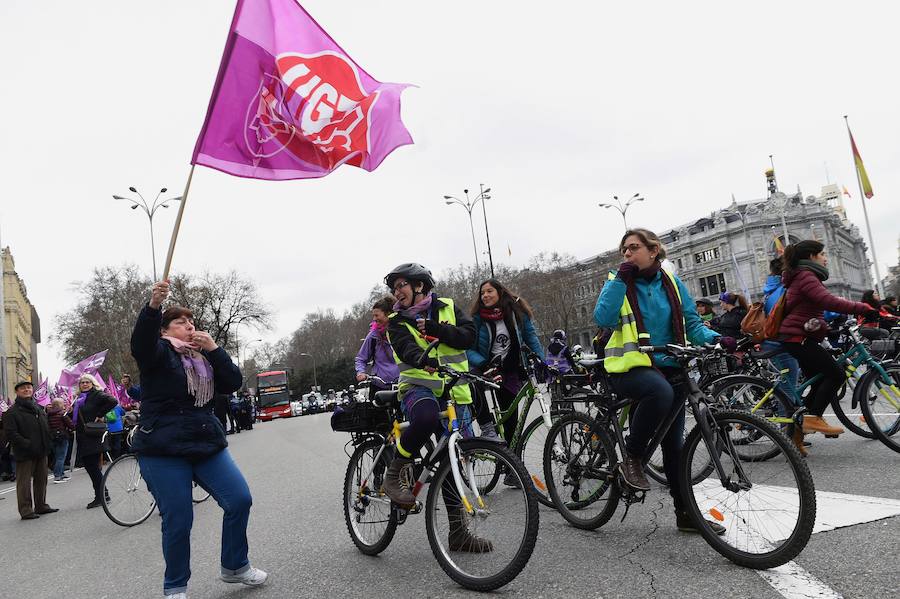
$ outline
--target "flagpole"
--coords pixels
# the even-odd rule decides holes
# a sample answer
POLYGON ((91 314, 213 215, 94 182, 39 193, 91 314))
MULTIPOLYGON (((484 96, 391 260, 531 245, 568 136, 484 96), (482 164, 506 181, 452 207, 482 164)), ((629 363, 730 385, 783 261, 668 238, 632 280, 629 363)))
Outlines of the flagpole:
MULTIPOLYGON (((879 295, 883 297, 883 290, 881 284, 880 270, 878 265, 875 247, 866 206, 866 197, 863 191, 859 169, 856 161, 856 157, 854 154, 854 168, 856 175, 866 227, 870 244, 870 248, 872 255, 876 278, 875 287, 878 291, 879 295)), ((849 128, 848 116, 844 115, 845 122, 848 132, 848 136, 851 141, 851 152, 853 147, 853 143, 852 134, 849 128)))
POLYGON ((195 166, 196 165, 192 164, 179 208, 168 250, 167 257, 163 273, 162 280, 167 280, 170 272, 175 247, 187 199, 195 166))

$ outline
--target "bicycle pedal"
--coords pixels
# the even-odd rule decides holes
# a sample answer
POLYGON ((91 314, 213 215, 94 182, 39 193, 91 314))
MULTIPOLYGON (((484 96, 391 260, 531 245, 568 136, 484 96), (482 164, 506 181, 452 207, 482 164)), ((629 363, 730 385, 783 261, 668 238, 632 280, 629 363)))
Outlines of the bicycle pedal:
POLYGON ((832 435, 824 434, 825 438, 829 438, 829 439, 833 438, 837 438, 840 436, 838 435, 832 435))
POLYGON ((423 505, 421 501, 416 501, 416 503, 411 507, 407 510, 409 514, 420 514, 423 508, 423 505))

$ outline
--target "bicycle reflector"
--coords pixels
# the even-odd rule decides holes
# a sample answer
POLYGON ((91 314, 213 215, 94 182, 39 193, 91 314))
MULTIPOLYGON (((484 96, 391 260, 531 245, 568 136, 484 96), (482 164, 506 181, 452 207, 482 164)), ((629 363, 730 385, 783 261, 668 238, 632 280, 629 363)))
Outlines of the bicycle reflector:
POLYGON ((711 508, 709 511, 710 515, 718 521, 720 522, 724 521, 724 516, 719 510, 715 508, 711 508))

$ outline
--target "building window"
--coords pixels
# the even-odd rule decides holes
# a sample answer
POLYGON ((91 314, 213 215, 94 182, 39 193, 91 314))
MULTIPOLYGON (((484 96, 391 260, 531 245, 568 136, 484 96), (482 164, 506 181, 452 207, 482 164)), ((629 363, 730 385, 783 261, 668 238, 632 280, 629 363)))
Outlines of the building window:
POLYGON ((677 258, 677 266, 680 271, 683 267, 682 259, 681 258, 677 258))
POLYGON ((699 278, 700 283, 701 295, 706 296, 718 295, 726 290, 725 279, 723 273, 722 273, 699 278))
POLYGON ((720 255, 718 247, 708 249, 702 252, 695 253, 694 256, 695 264, 699 264, 719 259, 720 255))

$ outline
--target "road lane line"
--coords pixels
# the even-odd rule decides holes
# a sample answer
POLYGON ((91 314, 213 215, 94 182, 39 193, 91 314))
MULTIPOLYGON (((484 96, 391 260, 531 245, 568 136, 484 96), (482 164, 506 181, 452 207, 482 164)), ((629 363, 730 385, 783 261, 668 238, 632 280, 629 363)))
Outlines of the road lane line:
POLYGON ((843 596, 831 588, 794 562, 790 561, 781 567, 756 572, 780 594, 787 599, 843 599, 843 596))

